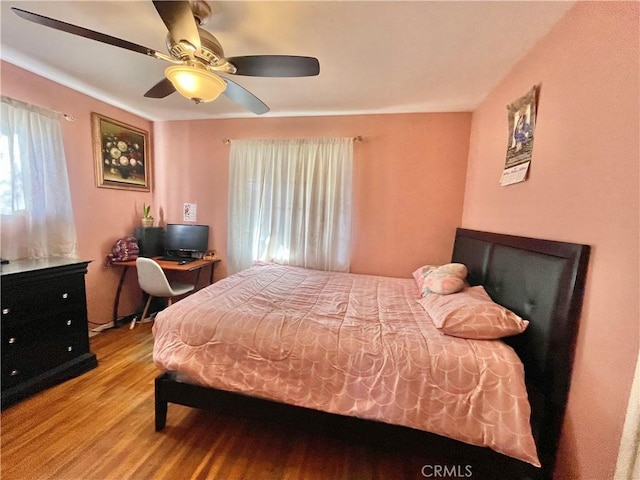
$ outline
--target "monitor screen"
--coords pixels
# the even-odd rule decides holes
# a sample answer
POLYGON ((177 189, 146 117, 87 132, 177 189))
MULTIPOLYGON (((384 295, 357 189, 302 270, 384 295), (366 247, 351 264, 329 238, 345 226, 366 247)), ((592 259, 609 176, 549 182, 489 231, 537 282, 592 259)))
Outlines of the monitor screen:
POLYGON ((205 225, 167 224, 165 229, 164 242, 166 252, 206 252, 208 248, 209 226, 205 225))

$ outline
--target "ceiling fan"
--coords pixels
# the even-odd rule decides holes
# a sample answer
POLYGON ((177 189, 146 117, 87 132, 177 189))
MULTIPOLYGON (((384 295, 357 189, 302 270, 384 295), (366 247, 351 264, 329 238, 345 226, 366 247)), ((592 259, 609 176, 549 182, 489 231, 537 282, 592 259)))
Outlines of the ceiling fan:
POLYGON ((279 55, 262 55, 226 57, 219 41, 209 32, 200 27, 209 19, 211 8, 204 0, 176 1, 154 0, 153 4, 168 31, 166 42, 169 55, 154 50, 122 39, 13 7, 13 11, 22 18, 41 25, 174 63, 165 70, 165 77, 143 95, 150 98, 163 98, 176 91, 197 103, 213 101, 221 94, 259 116, 269 111, 269 107, 245 88, 225 77, 221 77, 216 73, 264 77, 293 77, 314 76, 319 74, 319 62, 315 57, 279 55))

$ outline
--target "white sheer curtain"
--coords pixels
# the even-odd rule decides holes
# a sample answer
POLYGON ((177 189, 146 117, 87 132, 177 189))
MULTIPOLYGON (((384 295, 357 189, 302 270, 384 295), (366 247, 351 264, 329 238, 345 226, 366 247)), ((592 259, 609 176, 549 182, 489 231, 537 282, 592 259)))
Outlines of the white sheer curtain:
POLYGON ((0 200, 1 232, 0 255, 10 260, 22 258, 37 258, 49 256, 74 257, 77 250, 76 230, 74 224, 66 162, 61 130, 59 123, 59 114, 2 96, 1 100, 0 133, 0 200))
POLYGON ((228 246, 228 272, 234 273, 251 266, 254 261, 261 260, 325 270, 349 271, 350 249, 353 138, 332 138, 328 139, 243 140, 232 140, 230 151, 228 246))

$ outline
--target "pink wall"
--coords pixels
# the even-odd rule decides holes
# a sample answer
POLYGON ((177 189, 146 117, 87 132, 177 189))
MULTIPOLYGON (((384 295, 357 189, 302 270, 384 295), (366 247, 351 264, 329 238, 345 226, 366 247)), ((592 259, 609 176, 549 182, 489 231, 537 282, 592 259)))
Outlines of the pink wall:
POLYGON ((635 2, 579 2, 511 72, 473 114, 473 118, 463 218, 463 227, 591 244, 592 252, 567 414, 565 421, 556 478, 587 479, 612 478, 639 345, 638 267, 639 243, 639 60, 639 4, 635 2), (523 95, 535 84, 542 84, 530 179, 526 182, 501 188, 498 183, 504 163, 508 130, 506 105, 523 95))
POLYGON ((372 115, 364 116, 277 118, 166 122, 155 124, 156 178, 157 189, 154 200, 168 222, 181 222, 182 205, 186 202, 198 202, 198 223, 210 224, 213 238, 211 246, 221 254, 223 261, 215 276, 224 276, 226 272, 228 165, 229 146, 222 139, 342 136, 363 135, 364 142, 354 144, 354 197, 352 255, 352 272, 408 277, 415 268, 427 262, 444 262, 450 258, 453 235, 461 219, 471 114, 467 113, 441 114, 372 115))
MULTIPOLYGON (((75 122, 61 120, 78 241, 79 255, 82 259, 91 260, 86 278, 89 318, 91 323, 106 323, 111 321, 113 301, 120 269, 103 267, 105 255, 109 252, 115 240, 119 237, 133 233, 133 229, 140 223, 143 202, 151 201, 152 193, 96 188, 91 123, 91 113, 96 112, 151 132, 153 126, 151 122, 34 74, 3 61, 1 65, 2 71, 2 94, 28 103, 73 115, 75 122)), ((123 313, 130 312, 140 299, 134 275, 129 276, 121 304, 123 313)))

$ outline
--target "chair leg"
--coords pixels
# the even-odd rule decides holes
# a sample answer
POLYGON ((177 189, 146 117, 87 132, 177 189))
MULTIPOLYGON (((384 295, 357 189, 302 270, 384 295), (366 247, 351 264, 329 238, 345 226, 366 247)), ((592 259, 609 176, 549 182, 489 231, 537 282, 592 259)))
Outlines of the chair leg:
MULTIPOLYGON (((146 303, 140 320, 141 322, 142 323, 146 317, 151 301, 153 297, 150 294, 146 303)), ((134 329, 136 320, 135 317, 130 326, 130 329, 134 329)))
POLYGON ((144 309, 142 314, 141 321, 142 321, 146 318, 151 301, 154 297, 150 295, 147 301, 144 309))

